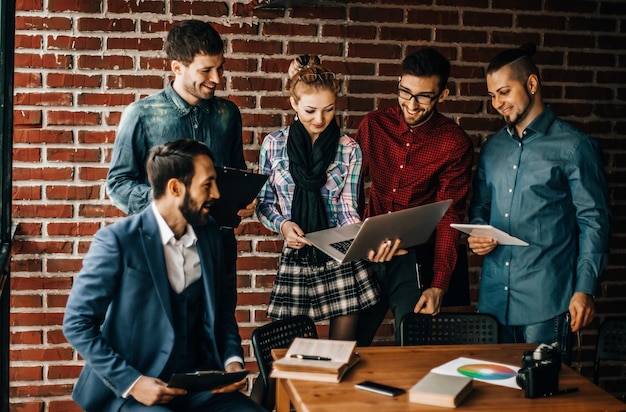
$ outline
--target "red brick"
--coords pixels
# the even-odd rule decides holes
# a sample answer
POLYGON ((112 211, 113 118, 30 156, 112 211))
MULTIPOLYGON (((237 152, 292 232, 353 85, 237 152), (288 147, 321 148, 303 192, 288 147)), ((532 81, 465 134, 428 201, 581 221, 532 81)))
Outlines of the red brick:
POLYGON ((10 367, 9 374, 9 378, 11 382, 20 381, 38 381, 43 379, 43 366, 36 366, 28 367, 24 366, 20 367, 14 366, 10 367))
POLYGON ((162 76, 149 76, 119 75, 109 75, 107 77, 106 84, 108 89, 162 89, 164 85, 164 80, 162 76))
POLYGON ((111 13, 151 13, 162 14, 165 10, 165 5, 163 0, 157 0, 153 1, 147 0, 139 2, 135 2, 122 0, 108 0, 108 11, 111 13))
POLYGON ((237 270, 253 270, 274 269, 278 269, 278 257, 253 256, 255 257, 240 256, 237 260, 237 270))
POLYGON ((85 112, 79 111, 75 112, 69 111, 51 111, 47 113, 47 120, 49 125, 99 125, 101 118, 101 114, 94 112, 85 112))
POLYGON ((361 58, 387 59, 396 60, 400 60, 402 51, 400 45, 396 44, 379 44, 357 43, 351 43, 348 48, 348 53, 349 57, 359 56, 361 58))
POLYGON ((60 327, 57 329, 48 329, 45 333, 45 339, 48 344, 56 345, 59 344, 68 344, 67 340, 64 335, 62 330, 60 327))
POLYGON ((25 186, 21 186, 15 187, 15 185, 12 189, 12 200, 39 200, 42 198, 41 191, 41 186, 31 187, 25 186))
POLYGON ((164 40, 160 38, 107 38, 107 49, 111 50, 122 49, 120 50, 160 51, 163 49, 163 44, 164 40))
POLYGON ((35 401, 26 403, 20 402, 21 403, 15 402, 11 402, 9 406, 9 412, 42 412, 44 409, 44 405, 43 401, 35 401))
POLYGON ((66 73, 48 73, 46 82, 49 87, 65 87, 81 89, 84 88, 96 88, 101 86, 102 80, 102 75, 90 75, 66 73))
POLYGON ((60 223, 51 222, 46 225, 46 230, 49 236, 93 236, 100 227, 100 224, 96 222, 58 222, 60 223))
POLYGON ((51 365, 48 370, 48 374, 47 378, 52 380, 53 379, 76 379, 80 373, 83 367, 78 365, 51 365))
POLYGON ((66 241, 29 241, 13 240, 11 249, 14 254, 30 254, 37 253, 35 254, 56 253, 71 253, 72 242, 66 241))
POLYGON ((44 396, 68 396, 72 393, 73 384, 60 384, 56 385, 50 384, 43 384, 45 385, 31 386, 21 386, 11 387, 9 396, 12 398, 23 398, 27 397, 40 398, 44 396))
POLYGON ((14 96, 14 105, 57 106, 72 106, 72 94, 68 93, 16 93, 14 96))
POLYGON ((313 37, 317 35, 319 29, 317 24, 309 24, 305 25, 299 24, 288 24, 272 22, 267 23, 262 25, 261 34, 268 36, 308 36, 313 37))
POLYGON ((12 258, 10 264, 11 268, 11 272, 15 274, 21 272, 26 272, 30 274, 42 271, 42 263, 41 259, 37 258, 31 259, 27 259, 16 257, 12 258))
POLYGON ((14 72, 14 87, 21 87, 34 88, 41 87, 42 81, 41 73, 26 73, 14 72))
POLYGON ((47 269, 49 273, 54 273, 77 272, 82 268, 82 259, 59 259, 55 258, 53 259, 49 259, 47 263, 47 269))
POLYGON ((31 236, 40 236, 42 232, 41 233, 42 224, 38 222, 37 223, 25 222, 20 222, 16 227, 15 236, 22 236, 26 235, 31 236))
POLYGON ((72 132, 68 130, 48 130, 34 129, 14 128, 14 143, 28 143, 32 144, 37 143, 72 143, 72 132))
POLYGON ((51 17, 25 16, 17 15, 15 19, 15 26, 16 30, 45 30, 64 31, 71 30, 72 22, 71 18, 67 17, 51 17))
POLYGON ((387 8, 380 5, 377 5, 373 7, 362 7, 354 6, 350 8, 350 21, 373 23, 377 22, 392 23, 402 23, 404 15, 404 10, 400 8, 387 8))
POLYGON ((20 67, 40 69, 44 68, 47 69, 72 69, 72 56, 68 55, 49 54, 40 55, 36 54, 16 53, 14 57, 15 67, 20 67))
POLYGON ((105 167, 96 168, 98 167, 79 167, 78 178, 84 181, 102 181, 106 180, 107 174, 109 169, 105 167))
POLYGON ((125 214, 112 205, 93 205, 81 205, 79 209, 79 216, 89 218, 121 217, 125 214))
POLYGON ((63 12, 70 11, 74 12, 93 13, 97 13, 102 11, 102 0, 92 0, 88 1, 80 0, 48 0, 48 11, 53 12, 63 12))
MULTIPOLYGON (((19 351, 11 351, 11 361, 60 360, 67 360, 71 359, 71 349, 59 348, 53 349, 23 349, 19 351)), ((50 326, 62 324, 63 317, 63 313, 21 313, 11 312, 11 325, 15 327, 28 326, 50 326)))
POLYGON ((185 15, 208 16, 214 16, 216 17, 228 15, 228 7, 226 2, 221 1, 205 2, 172 0, 171 7, 171 12, 175 15, 185 15))
POLYGON ((13 122, 14 126, 38 126, 42 124, 42 112, 39 110, 15 110, 13 113, 14 118, 13 122))
POLYGON ((49 308, 65 308, 67 303, 68 295, 48 295, 46 300, 48 309, 49 308))
POLYGON ((13 163, 22 162, 34 162, 36 163, 41 162, 42 158, 41 157, 41 149, 36 147, 20 148, 15 148, 14 146, 12 153, 13 163))
POLYGON ((43 344, 43 336, 42 331, 38 330, 29 330, 27 331, 23 331, 11 332, 10 337, 10 343, 13 345, 39 345, 43 344))
POLYGON ((109 106, 107 107, 116 106, 126 106, 135 101, 134 95, 130 94, 95 93, 80 93, 78 96, 78 105, 83 106, 109 106))
POLYGON ((265 54, 280 54, 282 47, 281 42, 277 41, 269 41, 253 40, 231 40, 231 46, 234 54, 241 53, 257 53, 261 51, 265 54))
POLYGON ((15 49, 41 49, 43 41, 43 37, 40 35, 22 35, 16 34, 14 39, 15 43, 15 49))
POLYGON ((100 143, 113 143, 115 136, 115 131, 89 130, 79 130, 78 133, 78 142, 87 144, 100 143))
POLYGON ((121 19, 95 18, 83 17, 77 19, 77 26, 79 31, 86 32, 129 32, 135 30, 135 22, 131 19, 121 19))
POLYGON ((42 308, 42 297, 38 295, 17 295, 13 294, 10 300, 10 304, 12 308, 42 308))
POLYGON ((102 50, 102 39, 95 37, 84 37, 62 36, 48 36, 47 38, 48 50, 102 50))
POLYGON ((48 412, 82 412, 82 409, 72 401, 66 400, 65 401, 61 400, 51 400, 48 404, 48 412))
POLYGON ((95 186, 48 186, 46 189, 46 197, 51 200, 85 200, 90 199, 92 200, 100 198, 100 193, 103 189, 100 184, 95 186))
POLYGON ((13 168, 13 178, 15 181, 26 180, 48 180, 52 181, 57 180, 71 180, 73 173, 71 168, 13 168))
POLYGON ((133 69, 133 59, 128 56, 117 56, 113 55, 101 56, 97 56, 79 55, 77 64, 79 69, 115 70, 133 69))
POLYGON ((43 0, 16 0, 15 3, 15 8, 16 12, 23 11, 41 11, 43 8, 43 0))
POLYGON ((14 218, 69 218, 73 216, 72 212, 73 208, 71 205, 64 204, 64 205, 20 205, 13 203, 12 213, 14 218))

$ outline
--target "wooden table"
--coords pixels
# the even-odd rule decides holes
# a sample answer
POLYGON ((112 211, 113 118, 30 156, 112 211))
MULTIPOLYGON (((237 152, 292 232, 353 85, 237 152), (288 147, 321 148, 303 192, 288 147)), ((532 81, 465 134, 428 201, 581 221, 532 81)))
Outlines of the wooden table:
MULTIPOLYGON (((433 368, 459 357, 464 357, 521 366, 521 357, 525 350, 534 349, 535 345, 521 344, 499 344, 495 345, 457 345, 397 347, 399 346, 357 348, 361 360, 338 384, 284 379, 277 379, 277 412, 289 412, 291 403, 298 412, 326 412, 330 411, 349 412, 443 411, 447 409, 408 402, 408 393, 393 398, 353 388, 356 382, 370 380, 408 390, 433 368)), ((560 389, 577 387, 580 391, 552 397, 529 399, 524 397, 524 391, 477 381, 473 382, 474 390, 458 409, 472 411, 578 411, 582 412, 599 411, 626 411, 626 405, 567 366, 563 366, 560 375, 560 389)), ((283 357, 286 350, 273 350, 274 358, 283 357)))

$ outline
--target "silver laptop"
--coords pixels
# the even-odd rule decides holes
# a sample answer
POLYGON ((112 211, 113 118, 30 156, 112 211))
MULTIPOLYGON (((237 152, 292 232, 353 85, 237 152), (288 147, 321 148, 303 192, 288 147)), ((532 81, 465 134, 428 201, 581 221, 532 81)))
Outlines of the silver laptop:
POLYGON ((383 241, 401 239, 400 248, 406 248, 425 243, 429 238, 437 225, 451 204, 452 200, 443 201, 376 216, 365 219, 363 222, 308 233, 304 236, 311 244, 339 262, 343 263, 365 258, 371 250, 376 250, 383 241))

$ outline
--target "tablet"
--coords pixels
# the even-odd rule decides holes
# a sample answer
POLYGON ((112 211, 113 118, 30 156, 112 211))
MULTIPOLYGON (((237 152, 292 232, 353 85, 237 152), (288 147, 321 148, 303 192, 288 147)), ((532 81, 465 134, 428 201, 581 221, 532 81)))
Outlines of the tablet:
POLYGON ((232 372, 228 372, 216 370, 210 370, 206 371, 199 371, 187 373, 177 373, 173 374, 168 383, 168 387, 182 388, 191 391, 196 391, 209 390, 218 387, 238 382, 245 378, 249 373, 249 370, 244 370, 232 372))
POLYGON ((474 224, 453 224, 455 223, 449 225, 460 231, 473 236, 489 238, 497 240, 499 244, 504 245, 525 246, 529 246, 529 243, 512 236, 505 232, 490 225, 474 224))
POLYGON ((267 180, 268 176, 228 167, 216 167, 217 183, 220 194, 220 198, 210 207, 210 214, 217 222, 221 227, 236 228, 242 219, 236 214, 239 210, 244 208, 254 200, 267 180))

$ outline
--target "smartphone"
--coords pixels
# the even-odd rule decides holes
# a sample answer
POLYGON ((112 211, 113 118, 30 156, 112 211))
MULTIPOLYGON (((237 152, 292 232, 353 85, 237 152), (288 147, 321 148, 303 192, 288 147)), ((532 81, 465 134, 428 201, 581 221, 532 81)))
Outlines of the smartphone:
POLYGON ((405 393, 405 390, 400 388, 390 386, 370 381, 365 381, 355 384, 356 388, 365 390, 388 396, 397 396, 401 394, 405 393))

